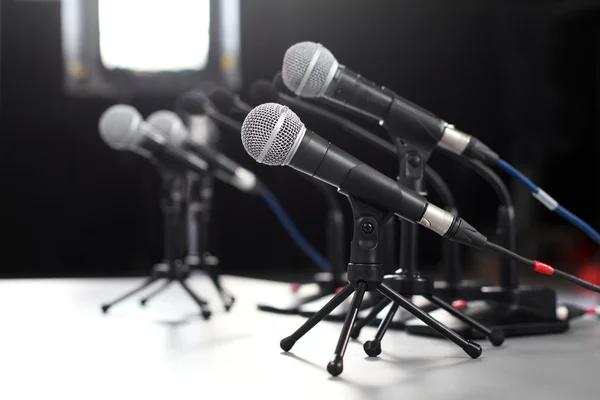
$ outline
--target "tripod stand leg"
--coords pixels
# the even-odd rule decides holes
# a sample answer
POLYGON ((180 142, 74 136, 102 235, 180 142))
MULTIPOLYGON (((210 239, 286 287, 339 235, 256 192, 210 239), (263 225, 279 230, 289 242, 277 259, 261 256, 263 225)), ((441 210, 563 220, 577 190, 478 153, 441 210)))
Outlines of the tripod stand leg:
POLYGON ((356 290, 351 284, 348 284, 315 314, 309 318, 306 322, 291 335, 281 340, 280 345, 281 349, 287 352, 291 349, 297 340, 298 340, 336 308, 356 290))
POLYGON ((475 329, 483 333, 494 346, 500 346, 504 340, 504 335, 502 331, 494 329, 495 330, 490 329, 452 306, 440 298, 434 295, 427 297, 430 301, 446 311, 456 318, 475 329))
POLYGON ((378 290, 383 294, 415 316, 440 334, 460 347, 472 358, 477 358, 482 354, 482 349, 479 344, 466 340, 435 319, 389 287, 384 283, 382 283, 378 290))
POLYGON ((349 309, 346 316, 334 354, 327 366, 328 372, 333 376, 338 376, 343 370, 343 358, 350 338, 350 334, 354 325, 365 293, 367 289, 367 284, 363 281, 359 281, 356 287, 356 292, 355 292, 349 309))
POLYGON ((201 313, 204 319, 209 319, 211 315, 211 312, 208 307, 208 303, 197 296, 191 289, 183 279, 178 279, 178 281, 184 289, 201 309, 201 313))
POLYGON ((213 268, 207 268, 207 274, 213 283, 219 294, 223 302, 226 311, 229 311, 233 304, 236 299, 226 291, 222 286, 220 282, 220 276, 218 272, 213 268))
POLYGON ((399 307, 398 303, 394 302, 391 308, 385 317, 381 322, 379 326, 374 339, 364 343, 363 348, 366 354, 370 357, 374 357, 378 356, 381 352, 381 342, 384 336, 388 329, 389 325, 393 319, 399 307))
POLYGON ((383 296, 379 302, 374 306, 366 317, 357 321, 351 333, 351 337, 354 339, 358 338, 362 329, 373 321, 377 316, 391 301, 387 297, 383 296))
POLYGON ((107 312, 109 308, 139 292, 146 288, 161 278, 157 276, 152 276, 145 281, 142 285, 126 293, 120 297, 114 300, 110 303, 102 305, 101 309, 102 309, 103 313, 107 312))
POLYGON ((159 294, 167 288, 173 281, 172 279, 167 280, 163 285, 156 289, 145 297, 140 300, 140 304, 141 306, 145 306, 149 300, 159 294))

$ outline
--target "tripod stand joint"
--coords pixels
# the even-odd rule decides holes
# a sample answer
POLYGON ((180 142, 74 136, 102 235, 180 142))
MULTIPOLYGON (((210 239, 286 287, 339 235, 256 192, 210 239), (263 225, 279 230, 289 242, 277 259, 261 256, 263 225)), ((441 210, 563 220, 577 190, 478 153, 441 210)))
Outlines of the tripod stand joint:
POLYGON ((355 264, 349 263, 347 269, 348 279, 349 283, 355 287, 357 286, 359 282, 364 282, 366 285, 366 291, 374 291, 378 289, 384 278, 384 270, 382 264, 355 264))

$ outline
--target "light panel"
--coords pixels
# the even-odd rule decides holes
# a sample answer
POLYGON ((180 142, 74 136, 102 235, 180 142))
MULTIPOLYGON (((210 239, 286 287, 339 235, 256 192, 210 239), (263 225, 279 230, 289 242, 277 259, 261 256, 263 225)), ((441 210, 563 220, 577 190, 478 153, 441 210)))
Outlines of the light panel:
POLYGON ((98 0, 99 43, 101 60, 106 69, 122 69, 145 73, 168 71, 197 70, 205 70, 208 60, 210 36, 210 0, 98 0))

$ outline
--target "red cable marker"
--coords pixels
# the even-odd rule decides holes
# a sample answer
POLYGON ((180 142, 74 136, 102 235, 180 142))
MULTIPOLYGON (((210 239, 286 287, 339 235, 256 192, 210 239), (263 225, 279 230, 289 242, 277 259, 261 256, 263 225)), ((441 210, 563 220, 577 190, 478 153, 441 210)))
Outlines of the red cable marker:
POLYGON ((536 260, 534 260, 534 265, 533 270, 536 272, 547 275, 553 275, 554 273, 554 268, 549 265, 546 264, 536 260))
POLYGON ((452 303, 452 307, 457 308, 455 309, 460 309, 466 307, 467 304, 465 300, 457 300, 453 302, 452 303))

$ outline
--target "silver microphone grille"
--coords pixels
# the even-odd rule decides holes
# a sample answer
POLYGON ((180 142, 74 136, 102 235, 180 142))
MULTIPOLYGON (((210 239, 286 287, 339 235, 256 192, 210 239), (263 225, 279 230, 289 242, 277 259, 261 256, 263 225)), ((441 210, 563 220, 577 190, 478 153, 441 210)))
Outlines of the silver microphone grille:
POLYGON ((293 92, 297 95, 304 97, 318 97, 323 95, 331 82, 339 66, 337 61, 331 52, 320 44, 312 42, 300 42, 290 47, 286 52, 284 56, 282 68, 282 78, 285 85, 293 92))
POLYGON ((167 141, 171 146, 180 147, 188 140, 189 133, 186 127, 176 113, 166 110, 162 110, 153 113, 145 120, 156 129, 167 141))
POLYGON ((249 155, 260 163, 273 166, 286 165, 295 153, 306 129, 298 116, 287 107, 276 103, 266 103, 256 107, 246 116, 241 129, 242 144, 249 155))
POLYGON ((134 149, 144 139, 144 133, 141 128, 141 124, 143 119, 139 112, 133 107, 128 105, 121 104, 112 106, 105 111, 100 118, 99 123, 99 132, 101 137, 111 148, 119 150, 126 149, 134 149))

